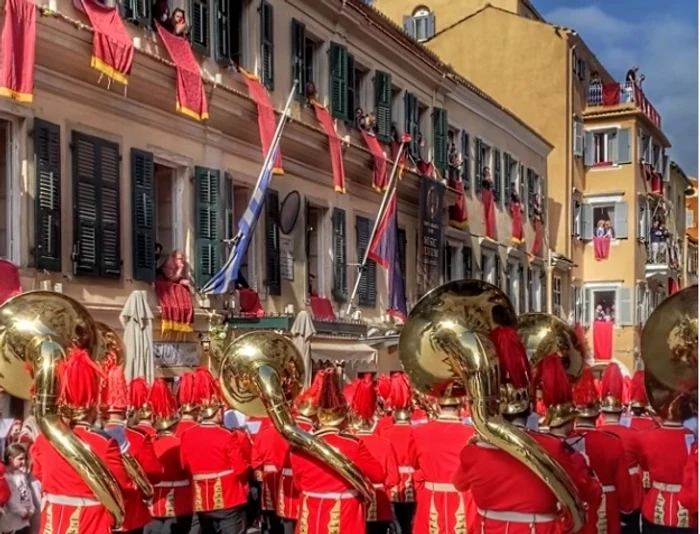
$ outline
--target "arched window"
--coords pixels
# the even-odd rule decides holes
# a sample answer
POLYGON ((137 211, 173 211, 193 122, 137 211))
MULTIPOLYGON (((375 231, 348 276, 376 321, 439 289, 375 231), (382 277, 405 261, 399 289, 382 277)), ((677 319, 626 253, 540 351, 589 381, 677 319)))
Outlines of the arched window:
POLYGON ((435 33, 435 15, 426 6, 418 6, 411 15, 404 17, 404 31, 419 42, 427 40, 433 37, 435 33))

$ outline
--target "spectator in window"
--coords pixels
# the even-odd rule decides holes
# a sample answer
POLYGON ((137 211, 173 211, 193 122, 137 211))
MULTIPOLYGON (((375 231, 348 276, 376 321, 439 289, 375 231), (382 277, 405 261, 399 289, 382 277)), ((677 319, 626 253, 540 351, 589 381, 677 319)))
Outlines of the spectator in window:
POLYGON ((491 169, 487 166, 483 168, 482 175, 482 186, 483 188, 488 190, 492 190, 493 186, 493 181, 491 175, 490 170, 491 169))
POLYGON ((311 81, 307 81, 305 88, 305 93, 307 105, 312 106, 314 101, 317 99, 315 84, 311 81))
POLYGON ((633 65, 627 72, 626 78, 626 82, 630 83, 633 85, 637 84, 636 83, 636 74, 639 68, 637 65, 633 65))
POLYGON ((533 203, 533 209, 534 215, 536 220, 542 220, 542 209, 541 198, 539 194, 535 194, 534 196, 533 203))
POLYGON ((172 23, 172 31, 176 36, 184 38, 188 38, 189 36, 190 29, 186 21, 186 18, 184 10, 180 8, 178 8, 173 11, 171 25, 172 23))
POLYGON ((666 242, 669 234, 663 224, 658 220, 654 220, 652 228, 650 232, 651 252, 651 263, 655 264, 657 263, 661 263, 665 260, 667 247, 666 242))
POLYGON ((454 142, 454 140, 452 140, 449 145, 448 152, 448 163, 450 171, 450 178, 456 181, 459 177, 459 171, 462 163, 460 155, 454 142))
POLYGON ((611 239, 615 238, 614 237, 614 231, 612 223, 608 220, 609 221, 605 221, 604 228, 604 237, 611 239))
POLYGON ((601 85, 601 79, 598 71, 596 70, 591 73, 591 85, 601 85))
POLYGON ((157 31, 156 23, 160 24, 165 29, 172 33, 173 31, 171 16, 168 0, 156 0, 153 5, 153 17, 152 26, 154 31, 157 31))
POLYGON ((599 305, 596 306, 595 315, 595 320, 598 321, 603 321, 604 319, 604 315, 603 306, 599 304, 599 305))
POLYGON ((190 288, 191 284, 189 277, 189 270, 183 254, 181 250, 175 250, 164 264, 162 270, 164 277, 171 282, 185 286, 190 288))
POLYGON ((601 220, 598 221, 595 231, 595 237, 600 238, 604 237, 605 233, 605 221, 601 219, 601 220))

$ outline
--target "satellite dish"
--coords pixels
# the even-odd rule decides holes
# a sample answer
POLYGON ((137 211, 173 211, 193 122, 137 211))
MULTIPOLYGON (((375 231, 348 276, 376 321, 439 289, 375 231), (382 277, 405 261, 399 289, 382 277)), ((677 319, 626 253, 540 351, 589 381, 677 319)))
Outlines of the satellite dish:
POLYGON ((279 228, 282 233, 286 235, 290 234, 297 222, 301 205, 301 198, 298 191, 291 191, 285 198, 282 203, 279 216, 279 228))

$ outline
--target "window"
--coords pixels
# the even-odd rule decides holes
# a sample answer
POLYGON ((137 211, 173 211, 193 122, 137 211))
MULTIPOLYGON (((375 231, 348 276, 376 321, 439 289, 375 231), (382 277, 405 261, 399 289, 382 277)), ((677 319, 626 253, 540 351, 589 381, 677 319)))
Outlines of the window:
POLYGON ((649 212, 648 205, 643 202, 639 202, 639 208, 637 224, 637 238, 639 242, 645 243, 648 241, 650 229, 649 218, 649 212))
POLYGON ((350 115, 348 104, 348 81, 349 75, 348 71, 350 64, 347 48, 345 46, 332 42, 330 48, 330 107, 333 116, 341 120, 347 120, 350 115))
POLYGON ((261 43, 260 78, 263 84, 270 91, 274 91, 274 45, 273 6, 265 0, 263 0, 260 7, 260 33, 261 43))
POLYGON ((326 293, 324 261, 325 257, 324 251, 327 247, 325 246, 324 223, 326 219, 327 210, 323 208, 312 205, 307 202, 306 211, 306 245, 307 267, 307 292, 308 296, 320 296, 324 297, 326 293))
POLYGON ((572 298, 574 323, 583 323, 583 295, 582 288, 578 286, 573 286, 573 300, 572 298))
POLYGON ((648 309, 647 288, 645 284, 639 284, 637 287, 637 325, 642 327, 648 318, 648 309))
MULTIPOLYGON (((366 264, 360 281, 358 293, 358 302, 360 306, 368 306, 372 307, 376 306, 376 263, 368 259, 366 264)), ((357 256, 359 264, 364 257, 366 250, 369 245, 370 236, 374 222, 365 217, 357 216, 356 222, 357 256)))
POLYGON ((616 292, 613 290, 599 290, 593 292, 593 297, 594 311, 593 320, 598 321, 610 321, 615 322, 615 314, 616 292))
POLYGON ((586 63, 584 59, 578 58, 576 61, 576 73, 579 80, 584 81, 585 81, 586 77, 586 63))
POLYGON ((501 182, 502 162, 501 151, 498 149, 494 149, 493 174, 493 195, 496 202, 500 202, 501 198, 501 182))
POLYGON ((433 120, 433 160, 437 169, 440 171, 443 177, 447 176, 448 160, 448 127, 447 110, 435 107, 432 114, 433 120))
POLYGON ((526 181, 525 168, 523 164, 518 164, 518 177, 519 193, 519 197, 521 205, 521 208, 524 212, 524 203, 526 199, 526 181))
POLYGON ((307 91, 306 87, 308 83, 316 84, 314 65, 318 43, 307 35, 305 25, 296 20, 292 20, 292 81, 297 81, 296 94, 298 98, 305 99, 307 95, 307 91))
POLYGON ((572 235, 574 238, 581 239, 583 232, 583 204, 581 194, 576 191, 572 197, 572 235))
POLYGON ((639 136, 640 146, 640 157, 643 163, 652 164, 652 152, 651 137, 640 130, 639 136))
POLYGON ((519 313, 522 314, 527 313, 527 300, 526 296, 527 292, 527 286, 525 278, 526 277, 526 273, 525 269, 522 264, 518 264, 518 281, 519 289, 518 293, 519 301, 519 313))
POLYGON ((348 72, 349 76, 348 89, 348 114, 347 119, 355 128, 359 128, 357 109, 364 110, 365 106, 365 97, 364 93, 365 81, 369 71, 355 61, 354 56, 348 55, 348 72))
POLYGON ((244 14, 247 0, 214 0, 216 60, 221 62, 230 63, 241 66, 243 57, 242 51, 245 41, 244 34, 245 25, 244 22, 245 18, 244 14))
MULTIPOLYGON (((60 126, 39 119, 35 119, 33 136, 34 140, 35 168, 36 181, 35 188, 35 238, 34 259, 36 268, 61 272, 61 266, 61 159, 60 126)), ((6 157, 3 175, 7 177, 11 160, 6 157)), ((9 148, 8 130, 6 129, 5 147, 9 148)))
MULTIPOLYGON (((482 251, 481 260, 482 280, 489 283, 497 285, 496 272, 497 267, 496 262, 496 256, 493 252, 489 251, 482 251)), ((500 275, 500 271, 498 274, 500 275)))
POLYGON ((694 227, 695 226, 694 219, 694 213, 693 209, 691 209, 687 208, 685 214, 685 225, 686 229, 689 229, 694 227))
POLYGON ((697 274, 698 270, 698 250, 696 246, 689 245, 688 250, 687 265, 687 269, 689 274, 697 274))
POLYGON ((407 91, 404 96, 405 114, 404 113, 405 122, 404 131, 411 136, 411 141, 409 145, 409 153, 416 161, 420 159, 420 150, 422 139, 420 122, 419 105, 416 95, 407 91))
POLYGON ((562 284, 562 278, 559 276, 553 276, 553 286, 552 290, 553 302, 553 310, 554 314, 562 318, 565 318, 563 307, 562 284))
POLYGON ((509 205, 511 202, 514 189, 513 176, 514 174, 513 169, 514 163, 510 154, 503 152, 503 181, 504 185, 503 198, 505 205, 509 205))
POLYGON ((380 71, 376 71, 374 80, 375 94, 375 110, 376 130, 377 138, 386 143, 390 142, 391 137, 392 119, 392 95, 391 74, 380 71))
POLYGON ((463 270, 463 274, 464 278, 468 279, 472 279, 474 277, 472 261, 472 251, 471 247, 465 246, 462 248, 463 270))
POLYGON ((476 137, 475 142, 475 191, 480 194, 485 179, 491 179, 490 172, 491 148, 480 139, 476 137))
POLYGON ((547 280, 545 271, 541 269, 540 273, 539 294, 539 307, 538 311, 543 312, 547 310, 547 280))
POLYGON ((151 2, 148 0, 120 0, 119 5, 121 9, 121 14, 124 19, 147 27, 151 27, 151 2))
POLYGON ((528 213, 529 218, 533 218, 535 214, 536 206, 538 204, 538 200, 537 196, 539 192, 539 177, 533 169, 527 168, 528 213))
POLYGON ((470 154, 471 150, 470 139, 468 132, 462 130, 461 135, 462 168, 462 179, 465 191, 471 189, 471 159, 470 154))
POLYGON ((536 304, 537 299, 536 286, 536 281, 539 281, 539 277, 532 268, 528 268, 527 273, 527 280, 528 302, 528 311, 531 312, 538 311, 536 304))
POLYGON ((120 192, 120 154, 118 145, 109 141, 74 131, 72 135, 72 145, 74 233, 73 255, 74 271, 78 274, 87 274, 117 278, 121 277, 120 192))
POLYGON ((631 162, 630 136, 630 128, 623 129, 615 129, 599 131, 589 131, 585 132, 584 153, 585 166, 607 166, 621 164, 626 164, 631 162))
POLYGON ((435 15, 429 11, 426 7, 420 7, 415 10, 411 16, 404 16, 403 23, 405 32, 410 36, 418 41, 424 41, 433 37, 435 33, 435 15))
POLYGON ((336 302, 342 303, 346 302, 348 297, 347 284, 347 258, 346 235, 346 211, 340 208, 333 208, 332 219, 333 232, 332 237, 333 269, 333 297, 336 302))
POLYGON ((265 276, 264 283, 270 295, 281 296, 281 257, 279 219, 279 195, 277 191, 268 188, 266 192, 265 205, 265 276))
POLYGON ((455 263, 458 257, 457 248, 453 246, 448 242, 445 242, 443 249, 443 283, 445 283, 457 279, 457 270, 455 263))
POLYGON ((583 204, 583 209, 582 213, 583 217, 582 239, 587 240, 591 240, 595 236, 601 237, 610 236, 615 239, 628 239, 628 203, 619 201, 617 202, 601 202, 596 199, 590 199, 588 204, 583 204))
POLYGON ((517 313, 520 308, 520 282, 519 278, 520 274, 520 264, 516 262, 509 262, 508 264, 506 280, 506 292, 517 313))
POLYGON ((573 149, 575 157, 583 157, 584 153, 584 129, 583 122, 579 119, 574 119, 574 145, 573 149))
POLYGON ((451 128, 448 130, 447 141, 447 162, 448 166, 447 175, 448 179, 454 182, 459 182, 461 179, 461 169, 463 161, 462 157, 458 148, 458 142, 459 132, 455 129, 451 128))

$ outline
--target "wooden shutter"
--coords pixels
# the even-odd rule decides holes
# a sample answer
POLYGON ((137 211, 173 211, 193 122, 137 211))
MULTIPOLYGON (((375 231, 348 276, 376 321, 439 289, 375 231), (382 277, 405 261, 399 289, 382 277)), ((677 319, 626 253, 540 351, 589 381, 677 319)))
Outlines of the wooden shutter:
POLYGON ((347 116, 348 84, 348 55, 346 46, 331 42, 330 47, 330 104, 332 115, 337 119, 345 120, 347 116))
POLYGON ((355 125, 354 114, 355 107, 359 107, 359 96, 355 90, 356 81, 355 76, 355 62, 353 54, 348 54, 347 59, 347 70, 348 74, 347 91, 347 100, 345 121, 348 121, 351 125, 355 125))
POLYGON ((121 14, 123 18, 129 21, 136 21, 137 5, 136 7, 137 0, 120 0, 119 5, 121 14))
POLYGON ((261 21, 261 80, 268 90, 273 91, 274 87, 274 15, 273 6, 268 2, 263 0, 260 7, 261 21))
POLYGON ((546 271, 543 269, 540 273, 540 294, 539 311, 544 312, 548 309, 546 305, 547 301, 547 296, 548 292, 547 283, 546 271))
POLYGON ((584 132, 583 123, 579 120, 574 120, 574 144, 573 151, 575 157, 582 157, 584 154, 584 132))
POLYGON ((196 197, 195 206, 195 243, 196 255, 195 274, 197 286, 201 288, 215 275, 219 268, 220 262, 219 221, 220 211, 219 201, 220 195, 220 174, 218 170, 201 167, 195 167, 195 193, 196 197))
POLYGON ((304 98, 306 93, 306 72, 305 49, 305 25, 297 20, 293 19, 291 28, 292 50, 292 82, 298 81, 295 91, 297 97, 304 98))
POLYGON ((402 275, 405 280, 406 274, 406 253, 407 235, 405 229, 397 228, 398 250, 399 255, 398 259, 401 270, 402 275))
POLYGON ((594 235, 594 230, 595 222, 593 219, 593 205, 583 203, 582 208, 581 214, 582 218, 582 232, 581 239, 586 240, 592 240, 594 235))
POLYGON ((463 246, 462 250, 463 270, 464 276, 467 280, 473 278, 472 250, 471 247, 463 246))
MULTIPOLYGON (((358 304, 361 306, 368 306, 372 307, 376 305, 376 265, 374 261, 368 259, 366 263, 360 279, 358 294, 358 304)), ((366 250, 369 245, 369 241, 373 223, 370 219, 358 216, 356 220, 357 252, 358 263, 360 263, 364 257, 366 250)))
POLYGON ((447 137, 448 125, 447 110, 435 107, 433 110, 433 144, 434 154, 433 158, 435 165, 442 173, 445 178, 447 171, 448 159, 447 152, 448 154, 447 137))
POLYGON ((628 239, 628 206, 627 202, 618 202, 615 204, 614 215, 614 220, 613 225, 614 237, 618 239, 628 239))
POLYGON ((270 295, 281 296, 281 276, 279 234, 279 196, 277 191, 268 188, 266 193, 265 206, 265 231, 266 269, 265 284, 270 295))
POLYGON ((496 252, 494 256, 494 266, 495 276, 494 285, 500 289, 502 288, 501 278, 502 276, 502 268, 500 255, 496 252))
POLYGON ((630 132, 630 128, 624 128, 617 131, 616 140, 616 144, 617 148, 615 152, 613 162, 617 164, 626 164, 631 162, 630 132))
POLYGON ((418 125, 418 104, 417 97, 412 93, 407 91, 404 98, 405 110, 405 132, 411 136, 411 141, 409 145, 410 153, 417 160, 419 156, 420 141, 418 137, 419 130, 418 125))
POLYGON ((35 163, 35 248, 34 252, 36 268, 61 272, 61 160, 60 127, 55 124, 35 118, 33 132, 35 163))
POLYGON ((615 317, 617 325, 628 326, 634 324, 634 319, 632 297, 632 292, 631 288, 625 287, 619 287, 617 291, 617 301, 615 311, 615 317))
POLYGON ((662 172, 662 178, 664 182, 670 182, 670 163, 671 161, 669 155, 665 154, 663 156, 662 167, 663 165, 662 172))
POLYGON ((431 39, 435 34, 435 12, 430 12, 426 18, 426 32, 425 39, 431 39))
POLYGON ((155 281, 155 256, 156 222, 154 205, 155 189, 153 153, 132 149, 131 154, 132 220, 132 259, 133 279, 149 282, 155 281))
POLYGON ((498 149, 494 149, 494 161, 493 184, 493 195, 496 202, 499 202, 501 199, 501 190, 502 168, 501 151, 498 149))
POLYGON ((518 266, 519 294, 519 313, 523 314, 527 312, 527 308, 526 293, 527 287, 525 279, 525 269, 521 263, 518 266))
POLYGON ((528 215, 531 219, 534 215, 535 196, 537 192, 535 186, 535 174, 532 168, 527 168, 527 177, 528 197, 527 201, 528 205, 528 215))
POLYGON ((190 6, 191 40, 193 48, 203 54, 208 56, 210 52, 209 45, 210 20, 209 5, 207 0, 190 0, 190 6))
POLYGON ((526 183, 525 168, 523 164, 518 164, 519 190, 519 196, 521 208, 522 212, 524 204, 527 200, 526 195, 526 183))
POLYGON ((591 132, 585 132, 584 143, 584 164, 587 166, 593 166, 595 162, 594 134, 591 132))
POLYGON ((471 168, 470 145, 470 136, 466 131, 462 131, 462 157, 463 161, 462 174, 462 178, 464 186, 465 191, 471 189, 471 168))
POLYGON ((392 97, 391 74, 380 71, 376 71, 375 76, 375 108, 376 130, 377 138, 386 143, 390 142, 391 134, 392 112, 392 97))
POLYGON ((231 49, 230 45, 232 31, 230 27, 231 21, 229 0, 214 0, 215 19, 216 43, 216 60, 231 60, 231 49))
POLYGON ((503 157, 503 165, 504 187, 504 192, 503 196, 505 205, 509 205, 511 201, 512 189, 512 162, 510 154, 504 152, 503 157))
POLYGON ((482 190, 483 178, 483 168, 482 141, 480 138, 476 138, 475 141, 475 191, 478 195, 482 190))
POLYGON ((333 208, 332 216, 333 236, 333 297, 336 302, 343 303, 347 301, 347 262, 346 211, 340 208, 333 208))
POLYGON ((409 15, 403 17, 403 28, 405 32, 411 37, 415 39, 416 37, 416 22, 415 18, 409 15))

